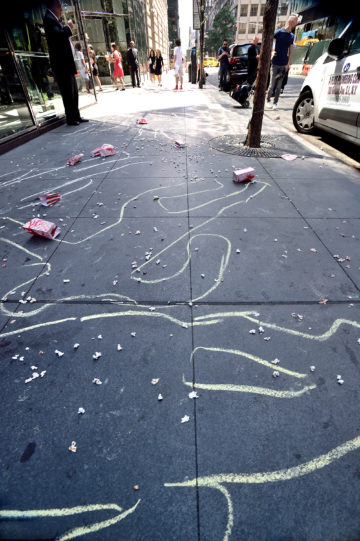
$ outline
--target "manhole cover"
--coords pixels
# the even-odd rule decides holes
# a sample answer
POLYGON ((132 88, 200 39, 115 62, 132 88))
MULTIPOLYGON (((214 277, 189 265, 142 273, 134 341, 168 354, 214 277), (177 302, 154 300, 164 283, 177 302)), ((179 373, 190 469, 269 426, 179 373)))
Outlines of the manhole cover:
POLYGON ((238 155, 248 157, 279 158, 284 154, 291 153, 310 156, 306 151, 305 147, 296 143, 292 138, 282 135, 277 136, 271 135, 262 135, 261 137, 260 148, 251 148, 244 146, 244 144, 247 134, 240 134, 238 135, 226 135, 214 138, 209 141, 209 145, 212 149, 229 154, 238 155))

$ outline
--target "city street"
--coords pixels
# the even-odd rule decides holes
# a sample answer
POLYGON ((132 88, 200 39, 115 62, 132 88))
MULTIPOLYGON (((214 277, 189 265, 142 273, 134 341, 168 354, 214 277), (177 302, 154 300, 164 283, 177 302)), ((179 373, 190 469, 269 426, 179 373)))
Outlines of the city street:
MULTIPOLYGON (((360 169, 359 147, 329 133, 319 131, 313 135, 300 135, 304 140, 317 146, 321 146, 322 150, 331 156, 339 159, 348 165, 360 169)), ((297 134, 292 119, 292 113, 294 105, 299 95, 305 76, 290 76, 283 93, 280 97, 277 111, 266 110, 265 115, 272 119, 276 116, 281 116, 277 122, 292 133, 297 134)), ((206 68, 208 75, 207 82, 214 86, 218 86, 218 68, 206 68)), ((230 99, 230 102, 236 106, 236 102, 230 99)))
POLYGON ((241 155, 243 141, 251 110, 240 108, 228 95, 217 90, 214 68, 203 91, 186 81, 183 91, 174 92, 173 73, 164 76, 163 88, 146 85, 120 93, 106 87, 97 104, 81 111, 91 122, 75 127, 63 125, 0 156, 0 351, 1 365, 0 540, 169 541, 354 541, 360 539, 360 423, 359 419, 360 379, 360 172, 292 129, 290 110, 302 80, 291 77, 279 107, 280 122, 271 110, 264 115, 263 129, 271 155, 241 155), (21 226, 34 217, 54 222, 61 230, 53 241, 29 234, 21 226), (233 169, 254 168, 253 182, 233 183, 233 169), (106 143, 116 146, 115 156, 91 158, 91 151, 106 143), (59 191, 61 200, 49 207, 40 206, 39 195, 59 191), (82 162, 67 167, 68 158, 83 152, 82 162), (288 153, 298 156, 290 162, 280 157, 288 153), (136 124, 142 116, 148 123, 136 124))

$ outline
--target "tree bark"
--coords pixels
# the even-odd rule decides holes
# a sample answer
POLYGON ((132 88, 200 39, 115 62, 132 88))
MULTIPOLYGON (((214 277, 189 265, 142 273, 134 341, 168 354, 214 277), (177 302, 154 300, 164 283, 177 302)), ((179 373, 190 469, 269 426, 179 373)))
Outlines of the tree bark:
POLYGON ((199 88, 202 89, 204 84, 204 70, 203 66, 204 60, 204 40, 205 18, 205 0, 199 0, 199 7, 200 29, 200 57, 199 80, 199 88))
POLYGON ((248 127, 248 132, 244 146, 255 148, 260 148, 261 132, 263 119, 266 91, 268 76, 270 68, 271 54, 277 13, 278 5, 278 0, 266 0, 263 22, 263 31, 259 62, 254 94, 252 115, 248 127))

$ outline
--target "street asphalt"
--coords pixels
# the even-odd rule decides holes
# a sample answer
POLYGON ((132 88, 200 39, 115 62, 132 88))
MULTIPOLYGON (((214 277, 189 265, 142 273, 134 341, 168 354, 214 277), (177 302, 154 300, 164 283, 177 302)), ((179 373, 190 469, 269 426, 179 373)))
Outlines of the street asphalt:
POLYGON ((78 127, 63 126, 0 156, 0 353, 1 363, 0 540, 188 541, 358 541, 360 537, 360 417, 360 174, 282 127, 271 114, 264 117, 263 132, 277 146, 298 156, 294 159, 248 157, 219 150, 224 134, 244 139, 251 111, 239 108, 209 83, 202 91, 187 82, 183 91, 174 92, 170 75, 161 87, 102 92, 98 104, 82 111, 91 121, 78 127), (54 240, 35 237, 21 228, 33 216, 53 222, 62 230, 54 240), (233 169, 255 168, 254 182, 234 184, 233 169), (90 152, 105 143, 116 146, 116 156, 91 159, 90 152), (39 194, 61 192, 61 200, 48 208, 40 205, 39 194), (65 165, 72 154, 84 153, 83 161, 72 167, 65 165), (135 123, 140 116, 147 119, 146 126, 135 123), (183 149, 174 144, 180 139, 186 143, 183 149))

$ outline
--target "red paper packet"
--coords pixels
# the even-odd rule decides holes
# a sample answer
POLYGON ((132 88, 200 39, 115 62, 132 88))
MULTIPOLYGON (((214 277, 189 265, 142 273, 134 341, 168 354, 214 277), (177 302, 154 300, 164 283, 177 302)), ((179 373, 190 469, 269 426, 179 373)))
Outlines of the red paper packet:
POLYGON ((60 193, 54 192, 55 193, 50 193, 44 194, 39 196, 40 201, 43 206, 49 206, 53 204, 61 199, 61 195, 60 193))
POLYGON ((236 183, 246 182, 252 180, 254 177, 254 169, 250 167, 247 168, 233 171, 233 181, 236 183))
POLYGON ((23 225, 23 229, 36 236, 42 237, 50 239, 54 239, 60 232, 60 229, 54 223, 39 219, 30 219, 27 223, 23 225))

